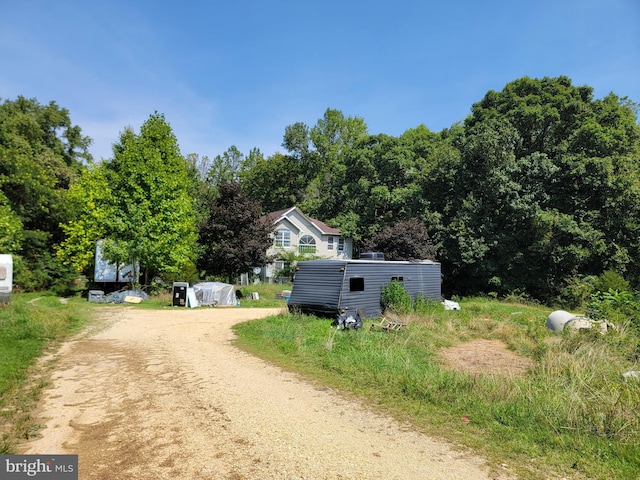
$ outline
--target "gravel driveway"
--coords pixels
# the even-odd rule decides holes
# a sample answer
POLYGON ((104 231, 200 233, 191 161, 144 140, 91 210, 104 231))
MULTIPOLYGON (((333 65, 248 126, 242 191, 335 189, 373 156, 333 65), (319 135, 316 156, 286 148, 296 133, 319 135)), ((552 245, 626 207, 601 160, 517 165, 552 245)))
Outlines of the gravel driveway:
POLYGON ((104 309, 97 324, 59 349, 49 389, 45 389, 38 414, 45 426, 40 437, 24 445, 21 453, 44 454, 79 454, 79 479, 225 479, 230 480, 363 479, 494 479, 482 460, 453 450, 448 445, 435 441, 330 390, 304 381, 232 346, 232 324, 280 312, 272 309, 221 308, 142 310, 124 306, 104 309))

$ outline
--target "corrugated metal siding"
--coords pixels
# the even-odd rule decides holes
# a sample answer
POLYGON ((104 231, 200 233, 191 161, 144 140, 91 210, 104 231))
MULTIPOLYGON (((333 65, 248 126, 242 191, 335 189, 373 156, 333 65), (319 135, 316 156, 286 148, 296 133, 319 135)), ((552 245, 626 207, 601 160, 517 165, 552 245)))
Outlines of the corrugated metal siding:
POLYGON ((315 260, 299 263, 289 303, 290 310, 297 310, 309 313, 335 314, 340 308, 347 308, 352 311, 364 308, 366 317, 375 317, 380 315, 380 297, 382 289, 395 277, 402 277, 404 286, 414 299, 421 294, 425 299, 441 300, 441 267, 439 263, 431 262, 402 262, 355 260, 315 260), (364 283, 364 291, 350 291, 350 278, 362 278, 364 283), (345 268, 344 272, 340 271, 340 267, 345 268))
POLYGON ((340 269, 345 267, 347 262, 340 260, 312 260, 298 263, 289 304, 289 309, 310 313, 326 313, 331 314, 336 313, 339 307, 340 294, 344 272, 340 269))
POLYGON ((442 280, 441 275, 441 265, 438 263, 432 263, 430 264, 420 264, 419 273, 420 271, 420 281, 418 289, 415 292, 410 289, 413 287, 408 287, 409 292, 410 292, 415 300, 420 293, 425 299, 438 301, 442 300, 441 287, 442 280))
POLYGON ((387 266, 378 261, 376 266, 369 262, 361 261, 357 263, 352 263, 347 266, 345 276, 343 282, 343 292, 340 307, 355 311, 358 309, 364 309, 365 317, 374 317, 380 315, 380 298, 382 287, 387 284, 390 280, 389 270, 387 266), (364 291, 350 291, 350 283, 352 278, 364 278, 364 291))
POLYGON ((402 277, 405 288, 414 299, 421 293, 424 298, 438 300, 441 296, 441 284, 440 263, 385 262, 375 261, 370 262, 362 261, 348 261, 343 282, 343 289, 340 307, 354 311, 359 308, 364 309, 367 317, 376 317, 381 314, 380 301, 382 289, 395 277, 402 277), (355 277, 362 277, 364 281, 364 291, 350 292, 350 279, 355 277))

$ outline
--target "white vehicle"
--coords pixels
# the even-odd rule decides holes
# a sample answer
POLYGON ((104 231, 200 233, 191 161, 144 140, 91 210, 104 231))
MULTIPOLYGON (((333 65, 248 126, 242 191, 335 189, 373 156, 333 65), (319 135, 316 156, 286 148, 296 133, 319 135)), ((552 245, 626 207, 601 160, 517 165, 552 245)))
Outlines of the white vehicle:
POLYGON ((4 254, 0 254, 0 301, 5 303, 9 301, 11 296, 13 277, 13 264, 12 255, 4 254))

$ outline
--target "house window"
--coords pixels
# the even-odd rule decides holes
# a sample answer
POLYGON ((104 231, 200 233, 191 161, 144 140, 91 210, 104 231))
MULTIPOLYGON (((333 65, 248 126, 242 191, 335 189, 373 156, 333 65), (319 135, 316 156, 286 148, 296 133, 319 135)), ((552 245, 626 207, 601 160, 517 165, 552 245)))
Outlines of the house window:
POLYGON ((281 272, 281 271, 289 268, 291 262, 287 262, 282 260, 276 260, 274 263, 274 269, 276 273, 281 272))
POLYGON ((281 228, 276 231, 275 246, 280 247, 291 247, 291 232, 285 228, 281 228))
POLYGON ((328 242, 327 249, 329 250, 333 250, 334 244, 334 237, 328 237, 328 242))
POLYGON ((392 276, 391 279, 391 281, 403 282, 404 281, 404 277, 402 276, 392 276))
POLYGON ((311 235, 305 235, 300 238, 299 245, 299 253, 316 253, 316 241, 311 235))
POLYGON ((341 252, 345 250, 345 243, 344 238, 339 238, 338 241, 338 251, 341 252))
POLYGON ((349 279, 349 288, 351 292, 356 292, 363 291, 365 290, 364 285, 364 278, 362 277, 353 277, 349 279))

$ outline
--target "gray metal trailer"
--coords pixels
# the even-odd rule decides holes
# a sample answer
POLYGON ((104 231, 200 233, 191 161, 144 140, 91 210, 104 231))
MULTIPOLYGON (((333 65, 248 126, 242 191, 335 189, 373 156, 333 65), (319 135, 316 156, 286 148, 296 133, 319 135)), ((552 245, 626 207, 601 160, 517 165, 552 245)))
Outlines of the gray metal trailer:
POLYGON ((321 315, 335 315, 345 309, 355 313, 360 308, 366 318, 381 316, 381 293, 384 287, 393 280, 401 282, 414 300, 421 294, 425 299, 441 301, 441 267, 439 263, 426 260, 418 261, 383 261, 358 259, 360 260, 315 260, 299 262, 296 269, 292 291, 288 304, 289 310, 321 315))

